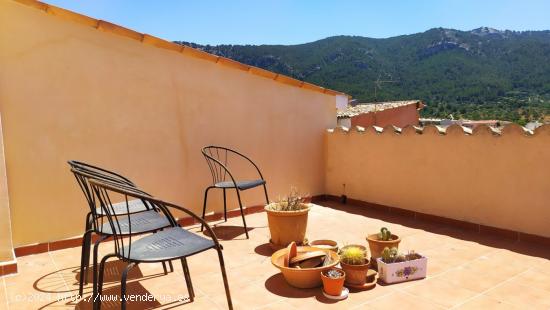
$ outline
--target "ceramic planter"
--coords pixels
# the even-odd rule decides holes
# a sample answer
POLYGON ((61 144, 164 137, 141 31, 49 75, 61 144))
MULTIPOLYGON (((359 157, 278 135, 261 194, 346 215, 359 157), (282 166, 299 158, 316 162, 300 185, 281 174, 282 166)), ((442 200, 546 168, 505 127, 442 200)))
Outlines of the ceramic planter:
POLYGON ((378 234, 372 234, 367 236, 367 242, 368 240, 369 247, 371 254, 371 260, 375 263, 377 262, 377 258, 381 257, 383 251, 386 247, 390 248, 394 247, 398 248, 398 246, 401 240, 398 235, 392 235, 391 240, 385 241, 378 239, 378 234))
MULTIPOLYGON (((286 247, 274 253, 271 257, 272 264, 280 270, 289 285, 299 288, 312 288, 322 286, 321 272, 335 267, 339 262, 339 257, 337 253, 329 250, 322 250, 329 254, 332 262, 326 266, 313 268, 301 269, 284 266, 284 261, 288 254, 286 247)), ((305 246, 303 247, 298 247, 297 251, 299 255, 305 252, 314 251, 319 251, 319 249, 317 248, 305 246)))
POLYGON ((342 268, 346 274, 345 283, 353 286, 360 286, 364 285, 367 281, 367 275, 369 267, 369 261, 366 259, 366 263, 361 265, 353 265, 347 264, 341 261, 340 263, 342 268))
POLYGON ((271 236, 270 242, 274 248, 282 248, 287 246, 293 241, 300 245, 304 241, 307 227, 308 214, 311 207, 307 204, 305 209, 296 211, 274 211, 269 209, 267 205, 265 208, 268 219, 268 223, 271 236))
POLYGON ((325 293, 332 296, 339 296, 341 295, 346 275, 344 271, 340 269, 335 268, 331 268, 331 269, 324 271, 321 273, 321 277, 323 284, 323 288, 325 293), (332 278, 326 275, 326 273, 331 270, 335 270, 339 272, 340 273, 340 277, 336 278, 332 278))
POLYGON ((377 261, 379 277, 382 281, 389 284, 424 278, 426 277, 427 271, 427 258, 423 256, 419 258, 409 261, 392 263, 388 264, 382 261, 382 258, 378 258, 377 261))

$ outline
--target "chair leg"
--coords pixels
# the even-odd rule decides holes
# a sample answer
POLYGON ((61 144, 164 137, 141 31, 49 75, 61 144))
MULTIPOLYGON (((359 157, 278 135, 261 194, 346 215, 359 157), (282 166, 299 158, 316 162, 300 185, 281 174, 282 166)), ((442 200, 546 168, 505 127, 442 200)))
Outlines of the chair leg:
POLYGON ((127 276, 129 271, 136 265, 138 265, 135 263, 131 263, 127 265, 122 274, 121 285, 121 310, 126 310, 126 300, 127 302, 126 290, 127 276))
POLYGON ((217 248, 218 256, 221 270, 223 279, 226 296, 228 304, 228 309, 232 310, 233 309, 231 296, 230 293, 228 281, 222 252, 221 248, 217 248))
POLYGON ((101 261, 100 263, 99 272, 98 289, 97 296, 93 296, 93 308, 97 310, 100 310, 101 306, 101 298, 103 286, 105 264, 108 259, 112 257, 116 257, 116 254, 107 254, 109 255, 104 256, 101 261))
POLYGON ((81 261, 79 281, 79 296, 80 298, 83 294, 83 289, 86 276, 88 270, 89 258, 90 247, 92 230, 88 230, 84 233, 82 241, 82 248, 81 261))
POLYGON ((97 278, 97 268, 98 252, 99 244, 108 237, 103 235, 100 239, 95 242, 93 250, 93 264, 92 268, 93 278, 93 298, 97 298, 97 283, 98 285, 97 278))
POLYGON ((166 265, 166 262, 163 261, 162 263, 164 274, 165 275, 169 274, 168 273, 166 265))
MULTIPOLYGON (((202 217, 200 218, 205 219, 205 215, 207 203, 207 201, 208 191, 213 187, 209 187, 205 190, 203 206, 202 217)), ((203 231, 203 224, 201 224, 201 231, 203 231)))
POLYGON ((224 210, 224 221, 227 222, 227 214, 226 197, 226 190, 227 189, 223 188, 223 194, 224 210))
POLYGON ((243 222, 246 238, 249 239, 248 231, 246 223, 245 216, 243 209, 240 195, 239 190, 237 187, 236 190, 237 194, 240 210, 243 222))
MULTIPOLYGON (((84 253, 83 251, 84 257, 83 261, 84 269, 84 284, 88 284, 89 283, 88 274, 90 259, 91 243, 92 234, 90 234, 84 244, 85 246, 84 253)), ((85 231, 93 230, 92 227, 93 216, 91 212, 89 212, 86 217, 86 229, 85 231)))
POLYGON ((191 277, 189 269, 186 258, 181 258, 180 260, 181 262, 188 291, 190 297, 190 301, 193 302, 194 300, 195 295, 191 279, 191 277))
POLYGON ((266 201, 267 204, 271 203, 269 201, 267 190, 266 185, 266 184, 263 184, 264 190, 266 201))
POLYGON ((170 272, 174 272, 174 268, 172 262, 173 261, 168 261, 168 264, 170 268, 170 272))

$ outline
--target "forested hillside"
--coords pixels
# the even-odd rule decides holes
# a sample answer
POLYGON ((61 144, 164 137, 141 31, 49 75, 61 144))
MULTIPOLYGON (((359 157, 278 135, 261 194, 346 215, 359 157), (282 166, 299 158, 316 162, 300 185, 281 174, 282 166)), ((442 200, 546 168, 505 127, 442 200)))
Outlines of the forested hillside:
POLYGON ((305 44, 288 46, 278 45, 234 45, 204 46, 183 42, 206 51, 347 93, 362 102, 409 99, 422 99, 429 105, 423 112, 424 116, 461 117, 474 119, 491 118, 510 120, 523 123, 550 115, 550 31, 517 32, 511 31, 500 31, 485 27, 469 31, 461 31, 439 28, 416 34, 380 39, 352 36, 337 36, 305 44))

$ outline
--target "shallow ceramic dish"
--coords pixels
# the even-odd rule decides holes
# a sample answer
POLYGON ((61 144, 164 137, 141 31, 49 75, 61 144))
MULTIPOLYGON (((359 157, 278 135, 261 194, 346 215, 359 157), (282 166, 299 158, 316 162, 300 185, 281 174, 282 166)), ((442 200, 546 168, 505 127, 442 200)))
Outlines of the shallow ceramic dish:
POLYGON ((321 239, 323 240, 315 240, 310 243, 310 246, 319 248, 320 249, 328 249, 333 251, 338 252, 338 245, 336 241, 325 239, 321 239))
MULTIPOLYGON (((285 248, 274 253, 271 257, 271 263, 281 271, 286 281, 292 286, 300 288, 312 288, 322 286, 321 273, 323 271, 335 267, 339 262, 339 257, 336 252, 328 250, 322 250, 330 256, 332 262, 325 266, 313 268, 300 269, 288 267, 284 267, 284 259, 287 254, 287 249, 285 248)), ((318 251, 320 250, 318 248, 308 246, 298 247, 298 254, 301 254, 305 252, 318 251)))

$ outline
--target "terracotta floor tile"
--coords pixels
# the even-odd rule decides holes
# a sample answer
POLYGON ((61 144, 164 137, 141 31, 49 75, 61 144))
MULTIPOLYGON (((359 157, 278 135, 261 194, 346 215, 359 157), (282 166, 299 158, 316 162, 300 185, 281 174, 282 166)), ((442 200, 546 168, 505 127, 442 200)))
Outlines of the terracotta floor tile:
POLYGON ((530 309, 550 309, 550 295, 547 290, 541 289, 533 285, 527 286, 520 284, 512 279, 512 280, 485 293, 487 296, 513 304, 517 306, 522 306, 529 305, 530 309))
POLYGON ((434 302, 445 307, 451 307, 465 301, 477 294, 473 291, 455 284, 450 283, 439 279, 427 279, 422 281, 417 281, 416 285, 408 287, 403 291, 423 299, 429 302, 434 302))
POLYGON ((389 309, 395 307, 397 303, 401 309, 444 309, 442 306, 434 302, 427 301, 423 299, 419 298, 407 293, 399 292, 393 292, 393 293, 383 296, 372 301, 366 303, 359 308, 363 307, 366 309, 389 309))
MULTIPOLYGON (((358 292, 352 291, 346 300, 335 302, 323 297, 321 288, 297 289, 288 285, 280 273, 270 262, 269 231, 265 212, 246 215, 250 239, 243 237, 241 217, 231 218, 227 221, 210 221, 224 248, 223 253, 231 292, 236 309, 315 309, 386 308, 390 307, 428 309, 458 305, 464 308, 505 308, 520 304, 535 305, 548 309, 550 305, 547 297, 550 287, 550 250, 538 246, 466 231, 436 223, 424 222, 367 208, 329 202, 328 207, 314 206, 310 214, 306 236, 310 239, 334 239, 342 246, 348 244, 368 245, 365 239, 368 233, 374 233, 384 226, 402 237, 401 250, 413 249, 429 258, 427 279, 391 285, 377 285, 373 290, 358 292), (513 276, 513 281, 502 284, 513 276), (487 290, 486 295, 477 295, 487 290)), ((91 309, 91 304, 85 300, 74 301, 68 298, 77 294, 81 248, 77 247, 18 258, 19 274, 1 279, 6 285, 6 291, 0 286, 0 309, 3 301, 10 301, 10 309, 54 308, 59 309, 91 309)), ((129 308, 140 309, 144 307, 195 309, 226 309, 226 298, 216 251, 210 250, 188 258, 196 298, 193 303, 178 301, 166 302, 168 298, 187 297, 188 294, 180 262, 174 262, 175 272, 164 275, 161 264, 142 264, 130 273, 129 292, 134 294, 143 293, 151 294, 157 301, 131 304, 129 308)), ((108 263, 105 291, 118 294, 120 275, 126 264, 113 260, 108 263)), ((113 242, 100 245, 100 257, 113 251, 113 242)), ((118 309, 121 304, 105 302, 102 309, 118 309)), ((89 297, 92 285, 86 285, 84 297, 89 297)), ((197 233, 200 226, 194 225, 186 229, 197 233)))
POLYGON ((515 305, 504 302, 487 296, 482 295, 476 297, 457 307, 457 309, 464 310, 479 310, 494 309, 498 309, 517 310, 524 309, 524 307, 515 306, 515 305))
POLYGON ((437 279, 451 283, 462 287, 475 292, 480 293, 489 289, 499 284, 508 279, 507 277, 495 275, 496 274, 483 274, 483 276, 471 269, 467 266, 462 266, 452 269, 437 277, 437 279))
POLYGON ((4 308, 4 306, 7 310, 8 301, 5 288, 4 279, 2 278, 0 278, 0 308, 4 308))

